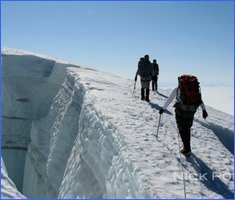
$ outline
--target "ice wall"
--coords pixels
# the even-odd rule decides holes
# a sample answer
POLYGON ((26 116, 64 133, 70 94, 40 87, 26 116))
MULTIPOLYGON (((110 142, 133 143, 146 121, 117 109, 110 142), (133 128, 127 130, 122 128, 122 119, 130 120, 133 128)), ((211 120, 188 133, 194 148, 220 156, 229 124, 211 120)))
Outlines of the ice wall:
POLYGON ((143 180, 140 171, 133 166, 126 152, 126 145, 120 136, 114 124, 108 122, 95 103, 99 99, 89 91, 102 91, 102 85, 107 83, 103 82, 101 74, 100 89, 89 85, 89 79, 100 74, 94 70, 92 76, 83 77, 89 69, 83 69, 84 75, 75 70, 80 67, 53 59, 28 53, 5 49, 2 53, 3 73, 2 77, 3 83, 3 124, 2 147, 3 157, 10 177, 14 182, 19 190, 27 197, 32 198, 121 198, 146 198, 151 197, 151 193, 148 189, 146 180, 143 180))
MULTIPOLYGON (((81 109, 78 124, 78 134, 73 144, 71 154, 68 160, 61 185, 59 189, 59 198, 82 198, 80 197, 92 198, 146 198, 150 197, 150 192, 145 187, 138 170, 135 169, 128 157, 126 153, 126 144, 119 135, 117 127, 113 124, 109 122, 102 111, 100 111, 96 104, 95 97, 89 89, 102 91, 102 84, 106 83, 101 81, 98 89, 93 83, 90 87, 83 80, 78 80, 75 84, 75 91, 73 97, 77 104, 81 105, 81 109)), ((68 72, 69 76, 76 76, 76 69, 69 69, 68 72)), ((85 77, 81 75, 81 79, 85 77)))
POLYGON ((58 189, 60 183, 63 176, 64 170, 74 138, 77 133, 77 126, 79 111, 80 108, 72 102, 72 96, 73 90, 64 82, 55 98, 47 116, 39 120, 35 120, 32 125, 31 136, 32 141, 29 146, 26 162, 25 169, 28 173, 24 177, 24 186, 23 191, 26 196, 33 197, 57 197, 58 189))
POLYGON ((83 82, 80 82, 79 73, 74 73, 74 69, 71 68, 67 70, 67 76, 65 81, 54 99, 47 116, 39 120, 35 120, 32 125, 31 136, 32 141, 29 146, 26 161, 26 166, 25 170, 28 172, 24 177, 24 186, 23 191, 25 195, 29 197, 72 198, 108 198, 145 197, 150 197, 150 192, 146 190, 143 183, 141 183, 141 177, 139 171, 135 170, 128 158, 122 151, 125 147, 125 143, 119 138, 115 126, 111 124, 107 124, 107 120, 102 117, 102 113, 98 112, 90 95, 89 90, 83 82))
POLYGON ((10 177, 14 182, 19 190, 22 191, 24 171, 24 163, 25 157, 30 140, 30 133, 33 120, 39 119, 46 115, 53 99, 65 78, 65 67, 69 65, 54 59, 54 60, 49 58, 15 50, 9 49, 3 49, 2 52, 2 125, 2 155, 6 165, 6 167, 10 177), (16 162, 18 165, 12 165, 12 162, 16 162))

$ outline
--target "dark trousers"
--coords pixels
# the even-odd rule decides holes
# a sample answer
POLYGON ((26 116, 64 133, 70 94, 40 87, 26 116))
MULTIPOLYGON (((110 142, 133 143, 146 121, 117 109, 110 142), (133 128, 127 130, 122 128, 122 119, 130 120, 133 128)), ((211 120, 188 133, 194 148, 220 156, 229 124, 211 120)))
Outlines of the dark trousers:
POLYGON ((184 148, 186 151, 191 151, 190 138, 191 140, 191 128, 193 124, 193 117, 185 118, 177 114, 174 116, 176 117, 176 121, 177 125, 181 138, 182 142, 183 142, 184 148))
POLYGON ((157 85, 158 76, 152 76, 152 91, 157 91, 158 90, 157 85))

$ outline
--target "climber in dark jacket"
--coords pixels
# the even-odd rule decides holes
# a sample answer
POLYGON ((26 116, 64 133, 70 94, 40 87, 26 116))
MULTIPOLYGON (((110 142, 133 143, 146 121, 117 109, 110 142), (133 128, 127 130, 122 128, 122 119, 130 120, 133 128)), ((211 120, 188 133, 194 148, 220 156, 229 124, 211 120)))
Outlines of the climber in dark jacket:
POLYGON ((135 78, 135 81, 137 81, 137 77, 138 75, 140 76, 141 88, 141 100, 146 100, 147 102, 151 101, 149 99, 149 90, 152 73, 152 65, 150 61, 149 60, 149 56, 147 55, 145 55, 144 58, 140 58, 140 61, 138 63, 138 67, 135 78), (146 97, 145 95, 146 93, 146 97))
POLYGON ((157 85, 158 80, 159 70, 159 66, 156 61, 156 59, 154 59, 152 65, 152 71, 153 69, 152 76, 152 91, 157 91, 158 89, 158 83, 157 85))

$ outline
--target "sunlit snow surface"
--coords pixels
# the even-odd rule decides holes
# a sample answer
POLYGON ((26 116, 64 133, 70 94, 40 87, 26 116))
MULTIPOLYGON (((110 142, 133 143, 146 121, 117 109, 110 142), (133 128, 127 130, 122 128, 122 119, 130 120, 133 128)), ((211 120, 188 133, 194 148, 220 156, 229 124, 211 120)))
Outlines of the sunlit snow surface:
MULTIPOLYGON (((9 145, 4 139, 15 140, 15 146, 28 144, 22 186, 22 192, 27 197, 46 198, 177 198, 196 198, 232 198, 234 189, 233 183, 233 132, 234 128, 233 117, 209 107, 207 109, 209 116, 207 120, 202 119, 200 108, 196 114, 192 131, 192 156, 188 160, 179 154, 179 140, 174 115, 174 110, 171 105, 166 113, 162 115, 157 140, 155 136, 159 121, 159 109, 164 103, 170 91, 160 89, 158 93, 150 93, 150 104, 140 100, 140 85, 138 81, 134 91, 134 82, 114 75, 90 69, 81 68, 74 65, 49 58, 15 50, 5 49, 3 54, 12 56, 3 65, 3 113, 5 120, 10 119, 10 123, 3 120, 3 145, 9 145), (8 132, 10 125, 15 124, 15 117, 27 119, 28 126, 17 126, 8 132), (24 62, 19 71, 17 63, 20 56, 24 56, 24 62), (21 77, 12 84, 10 77, 21 77), (25 140, 17 143, 21 134, 25 136, 25 140), (17 98, 19 104, 14 104, 17 98), (45 66, 51 66, 50 70, 45 66)), ((11 190, 2 190, 2 197, 12 198, 11 190)), ((2 188, 9 184, 7 183, 2 169, 2 188)), ((10 155, 8 151, 8 156, 3 159, 7 160, 10 155)))

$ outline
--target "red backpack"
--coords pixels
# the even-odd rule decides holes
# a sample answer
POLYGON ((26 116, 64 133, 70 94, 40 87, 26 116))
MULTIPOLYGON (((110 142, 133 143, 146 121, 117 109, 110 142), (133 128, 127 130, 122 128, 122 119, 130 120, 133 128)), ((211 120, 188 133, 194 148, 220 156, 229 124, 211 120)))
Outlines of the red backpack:
POLYGON ((194 105, 198 106, 202 103, 199 83, 197 77, 190 75, 180 75, 182 76, 178 77, 178 81, 180 92, 180 98, 183 104, 190 105, 194 105))

